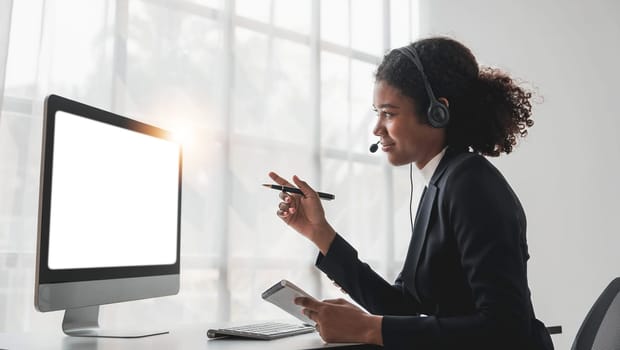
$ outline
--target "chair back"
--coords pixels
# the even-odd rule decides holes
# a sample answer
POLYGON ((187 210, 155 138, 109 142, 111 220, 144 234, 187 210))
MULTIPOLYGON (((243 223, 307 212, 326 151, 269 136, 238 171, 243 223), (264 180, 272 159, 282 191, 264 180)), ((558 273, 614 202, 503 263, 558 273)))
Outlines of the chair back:
POLYGON ((601 350, 620 349, 620 278, 615 278, 601 294, 592 307, 583 322, 576 336, 571 349, 574 350, 601 350))

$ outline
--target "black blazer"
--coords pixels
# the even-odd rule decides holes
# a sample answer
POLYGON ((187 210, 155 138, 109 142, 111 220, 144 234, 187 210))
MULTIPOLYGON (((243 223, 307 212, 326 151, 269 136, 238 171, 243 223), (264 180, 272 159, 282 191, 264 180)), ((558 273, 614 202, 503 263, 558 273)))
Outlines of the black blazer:
POLYGON ((391 349, 520 349, 551 350, 553 346, 545 326, 535 318, 528 287, 526 263, 529 257, 527 249, 525 215, 518 198, 498 170, 481 155, 447 149, 420 201, 411 241, 403 268, 394 284, 388 283, 357 257, 357 251, 340 236, 336 236, 326 255, 319 254, 316 265, 339 285, 357 302, 373 314, 383 315, 382 332, 385 347, 391 349))

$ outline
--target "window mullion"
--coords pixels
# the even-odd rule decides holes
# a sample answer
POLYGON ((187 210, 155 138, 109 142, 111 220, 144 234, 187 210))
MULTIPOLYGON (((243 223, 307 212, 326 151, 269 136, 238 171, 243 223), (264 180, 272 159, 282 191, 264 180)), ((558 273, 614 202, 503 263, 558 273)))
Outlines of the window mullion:
MULTIPOLYGON (((320 13, 322 4, 320 0, 311 0, 311 17, 310 40, 310 67, 311 73, 310 90, 311 106, 312 110, 311 114, 314 122, 313 129, 314 133, 312 149, 314 164, 314 171, 313 178, 317 180, 318 188, 323 186, 322 171, 321 118, 321 38, 320 13)), ((313 269, 312 275, 315 289, 319 294, 317 295, 322 295, 320 273, 317 269, 313 269)))
POLYGON ((0 31, 3 34, 0 38, 0 122, 2 113, 3 105, 4 91, 6 74, 6 64, 8 60, 9 41, 11 24, 12 8, 13 1, 11 0, 3 1, 0 7, 0 22, 4 27, 0 31))
POLYGON ((111 86, 111 110, 119 113, 125 109, 125 98, 126 92, 122 89, 126 86, 127 74, 127 46, 128 34, 129 12, 129 0, 116 0, 114 24, 114 43, 112 63, 113 67, 111 86))
MULTIPOLYGON (((234 72, 235 58, 234 53, 235 37, 234 33, 235 29, 233 21, 235 10, 235 0, 225 0, 224 11, 222 12, 224 69, 223 84, 223 115, 226 121, 224 127, 225 139, 222 143, 222 150, 224 162, 223 171, 227 173, 222 177, 224 183, 221 185, 225 188, 232 188, 231 177, 227 175, 231 173, 231 146, 234 126, 233 119, 233 110, 232 106, 234 98, 232 92, 234 85, 234 72)), ((230 217, 229 213, 232 205, 232 196, 224 195, 222 199, 222 206, 223 210, 221 223, 220 260, 219 269, 218 292, 219 302, 217 308, 217 320, 222 321, 229 321, 231 316, 231 292, 229 286, 229 263, 232 247, 234 242, 230 242, 230 227, 229 223, 230 217)))
MULTIPOLYGON (((384 262, 385 260, 385 273, 391 277, 396 275, 392 264, 395 254, 395 228, 394 217, 390 214, 395 212, 394 203, 394 194, 393 171, 391 166, 386 163, 384 167, 384 172, 386 196, 386 204, 383 210, 387 213, 386 218, 386 245, 384 262)), ((390 9, 390 0, 383 0, 383 52, 386 52, 390 50, 391 43, 390 26, 390 18, 391 14, 390 9)))

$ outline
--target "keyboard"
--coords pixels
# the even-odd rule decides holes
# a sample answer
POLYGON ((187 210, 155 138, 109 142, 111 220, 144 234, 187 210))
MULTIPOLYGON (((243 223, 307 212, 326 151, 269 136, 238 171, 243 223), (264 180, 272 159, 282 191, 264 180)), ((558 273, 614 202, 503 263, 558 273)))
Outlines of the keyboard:
POLYGON ((216 329, 209 329, 206 335, 210 338, 216 338, 230 336, 249 338, 255 339, 268 340, 308 333, 315 331, 315 327, 308 325, 291 324, 275 322, 264 322, 262 323, 258 323, 240 326, 216 329))

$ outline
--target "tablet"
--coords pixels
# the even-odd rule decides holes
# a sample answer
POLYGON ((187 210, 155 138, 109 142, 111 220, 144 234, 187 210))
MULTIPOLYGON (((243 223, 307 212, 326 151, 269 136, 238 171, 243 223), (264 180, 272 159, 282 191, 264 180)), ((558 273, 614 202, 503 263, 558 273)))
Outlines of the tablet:
POLYGON ((267 301, 272 303, 308 325, 315 326, 315 322, 302 313, 303 307, 294 303, 294 299, 298 297, 306 297, 316 299, 289 281, 287 280, 281 280, 261 294, 262 298, 267 301))

